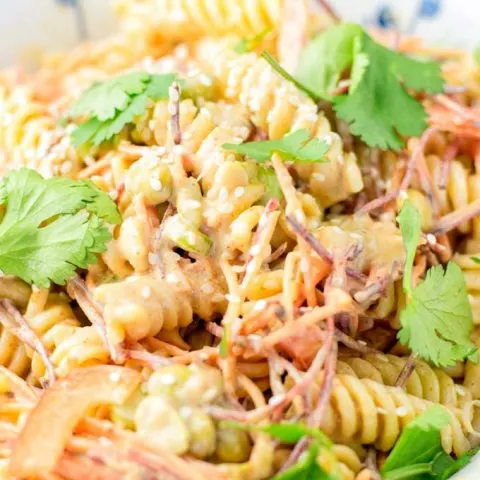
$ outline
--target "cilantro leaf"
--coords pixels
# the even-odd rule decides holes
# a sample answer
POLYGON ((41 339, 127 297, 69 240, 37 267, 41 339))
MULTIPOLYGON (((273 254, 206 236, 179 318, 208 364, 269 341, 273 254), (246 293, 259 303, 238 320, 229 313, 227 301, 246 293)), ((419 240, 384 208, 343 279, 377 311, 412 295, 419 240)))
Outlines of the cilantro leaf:
POLYGON ((242 54, 250 52, 258 47, 264 38, 271 32, 272 28, 267 28, 256 35, 249 38, 242 38, 234 45, 233 50, 238 54, 242 54))
POLYGON ((276 140, 258 141, 248 142, 241 144, 234 144, 228 143, 223 145, 223 148, 234 151, 240 154, 246 155, 261 163, 269 162, 274 152, 278 152, 283 160, 292 160, 298 162, 313 163, 322 161, 324 155, 329 148, 326 142, 320 140, 313 136, 305 129, 301 129, 287 135, 281 139, 276 140))
POLYGON ((300 58, 297 76, 299 81, 318 96, 325 99, 332 99, 331 91, 337 86, 342 74, 352 65, 355 52, 354 44, 356 38, 360 36, 363 32, 362 28, 358 25, 346 23, 341 24, 330 28, 323 34, 318 36, 309 43, 304 49, 300 58))
POLYGON ((421 232, 421 219, 418 211, 409 200, 406 199, 397 218, 400 228, 406 252, 406 257, 403 280, 403 289, 410 295, 412 291, 412 274, 413 264, 418 244, 419 244, 421 232))
POLYGON ((272 480, 333 480, 333 477, 326 473, 320 466, 317 461, 317 457, 319 453, 319 447, 316 442, 312 442, 309 446, 308 449, 293 466, 274 476, 272 480))
MULTIPOLYGON (((266 425, 260 425, 242 424, 230 421, 225 423, 236 428, 247 430, 262 431, 274 438, 285 444, 295 444, 305 436, 309 437, 312 439, 307 450, 292 467, 276 475, 272 480, 295 480, 299 479, 312 480, 337 480, 337 476, 326 473, 320 466, 317 461, 318 454, 321 448, 331 449, 332 445, 331 441, 321 430, 317 429, 311 428, 301 423, 273 423, 266 425)), ((334 464, 333 469, 339 466, 334 464)))
POLYGON ((471 257, 471 259, 474 263, 479 264, 480 264, 480 257, 471 257))
POLYGON ((0 269, 5 273, 15 275, 27 282, 43 287, 48 287, 51 282, 63 284, 73 275, 77 267, 84 268, 96 261, 95 253, 103 252, 111 236, 103 222, 120 223, 121 217, 115 205, 109 196, 88 181, 78 182, 64 178, 43 179, 35 170, 22 169, 12 172, 3 178, 1 189, 6 207, 5 214, 0 224, 0 269))
POLYGON ((301 423, 271 423, 271 424, 254 427, 256 430, 260 430, 279 440, 283 443, 290 444, 296 444, 303 436, 308 436, 320 443, 319 444, 330 448, 332 444, 331 440, 320 430, 311 428, 301 423))
POLYGON ((118 76, 100 83, 95 83, 82 94, 68 114, 72 117, 76 117, 84 115, 95 116, 98 120, 103 121, 113 118, 117 114, 117 110, 123 111, 130 102, 130 97, 144 92, 146 88, 146 84, 150 81, 150 75, 146 72, 133 72, 118 76))
POLYGON ((361 39, 361 47, 356 48, 363 53, 354 57, 352 70, 363 71, 360 81, 355 80, 355 88, 346 95, 335 97, 333 101, 335 110, 340 117, 349 123, 352 133, 361 137, 367 144, 385 149, 389 148, 398 149, 404 145, 401 136, 418 136, 426 129, 426 113, 422 105, 407 92, 406 87, 413 89, 436 93, 442 91, 443 85, 439 65, 434 62, 421 62, 392 51, 378 44, 364 32, 361 39), (368 67, 364 68, 366 55, 368 59, 368 67))
POLYGON ((436 455, 442 451, 441 438, 440 432, 443 427, 449 423, 450 419, 449 415, 444 407, 438 405, 432 407, 408 424, 403 431, 399 439, 381 469, 382 477, 387 473, 399 468, 416 464, 430 462, 436 455))
POLYGON ((450 416, 443 406, 437 405, 432 407, 407 425, 381 469, 382 479, 387 480, 399 480, 403 479, 416 480, 446 480, 469 463, 472 457, 477 453, 478 449, 470 451, 455 460, 443 451, 441 440, 441 429, 450 422, 450 416))
POLYGON ((398 337, 401 343, 407 346, 425 360, 439 366, 445 367, 454 365, 456 361, 468 358, 473 359, 476 355, 476 348, 469 340, 473 325, 471 309, 467 294, 464 278, 461 269, 455 263, 449 262, 445 272, 440 264, 428 270, 425 280, 412 291, 410 301, 400 315, 402 328, 398 333, 398 337))
POLYGON ((432 468, 432 472, 437 475, 439 480, 447 480, 457 472, 464 468, 465 466, 469 464, 473 457, 479 452, 479 447, 467 452, 455 460, 444 452, 441 452, 436 458, 433 463, 432 468))
POLYGON ((159 100, 168 98, 168 91, 171 84, 176 79, 176 75, 172 74, 156 75, 145 72, 133 72, 115 77, 104 82, 95 84, 84 92, 70 110, 69 114, 70 118, 81 117, 88 117, 72 133, 73 142, 76 147, 87 142, 97 146, 110 139, 121 131, 124 126, 133 121, 134 117, 143 113, 147 105, 148 99, 159 100))

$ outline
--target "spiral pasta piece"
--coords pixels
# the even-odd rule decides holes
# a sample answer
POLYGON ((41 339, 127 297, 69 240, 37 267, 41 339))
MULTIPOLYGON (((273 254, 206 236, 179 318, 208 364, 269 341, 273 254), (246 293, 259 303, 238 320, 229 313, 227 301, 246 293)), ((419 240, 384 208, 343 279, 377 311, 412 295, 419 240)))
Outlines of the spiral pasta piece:
POLYGON ((112 342, 119 343, 127 339, 135 341, 157 335, 161 330, 170 331, 189 325, 192 321, 194 313, 204 320, 209 321, 217 313, 223 313, 225 306, 225 287, 211 266, 207 264, 207 260, 200 260, 193 263, 180 261, 178 274, 172 273, 164 279, 154 273, 141 276, 132 275, 124 281, 103 284, 96 288, 94 294, 97 301, 104 305, 104 317, 109 337, 112 342))
POLYGON ((283 0, 252 0, 237 2, 229 2, 225 0, 199 0, 174 2, 167 0, 116 0, 115 5, 117 14, 125 29, 132 31, 137 31, 146 26, 163 37, 172 40, 185 39, 192 39, 205 34, 220 36, 235 31, 240 35, 251 36, 279 25, 283 0))
MULTIPOLYGON (((414 370, 405 386, 405 390, 411 395, 436 403, 453 406, 462 406, 472 398, 468 389, 456 384, 450 376, 442 370, 431 367, 426 363, 417 359, 414 370)), ((344 357, 338 363, 337 372, 352 375, 362 379, 366 378, 393 387, 408 358, 385 354, 370 354, 363 357, 344 357)))
MULTIPOLYGON (((428 408, 433 403, 408 394, 399 387, 388 387, 369 379, 359 379, 350 375, 338 374, 335 378, 330 402, 321 425, 323 431, 339 442, 358 441, 363 444, 374 444, 380 451, 389 451, 394 445, 404 428, 409 422, 428 408)), ((472 444, 469 438, 471 431, 471 418, 464 418, 464 412, 460 409, 446 405, 445 410, 450 414, 450 424, 442 430, 442 443, 444 450, 448 453, 453 451, 456 455, 460 455, 470 449, 472 444)))
POLYGON ((0 113, 2 120, 0 124, 0 146, 9 162, 7 168, 14 168, 27 167, 35 169, 47 177, 54 175, 73 176, 78 172, 82 164, 80 156, 72 146, 70 138, 57 124, 57 120, 48 110, 46 105, 34 99, 31 91, 26 87, 17 87, 12 92, 0 91, 0 113))
POLYGON ((265 60, 254 54, 239 55, 234 52, 228 41, 222 43, 207 39, 200 42, 197 51, 197 57, 201 63, 207 65, 219 83, 224 98, 232 102, 238 102, 247 108, 252 118, 254 125, 262 130, 272 139, 277 139, 292 131, 305 129, 328 142, 330 147, 326 155, 328 162, 298 168, 300 176, 307 181, 312 192, 318 199, 323 208, 346 199, 350 194, 360 191, 364 186, 354 153, 344 153, 342 140, 339 135, 333 132, 327 118, 321 113, 317 113, 317 108, 314 102, 271 69, 265 60))
MULTIPOLYGON (((52 363, 58 376, 66 376, 72 369, 99 363, 106 363, 110 357, 97 331, 91 326, 82 326, 72 310, 67 299, 57 294, 49 294, 44 305, 40 305, 39 309, 27 317, 28 324, 39 337, 46 348, 52 363)), ((46 369, 41 356, 36 352, 31 350, 5 329, 0 328, 0 364, 6 366, 20 376, 28 375, 33 381, 37 381, 45 376, 46 369)))

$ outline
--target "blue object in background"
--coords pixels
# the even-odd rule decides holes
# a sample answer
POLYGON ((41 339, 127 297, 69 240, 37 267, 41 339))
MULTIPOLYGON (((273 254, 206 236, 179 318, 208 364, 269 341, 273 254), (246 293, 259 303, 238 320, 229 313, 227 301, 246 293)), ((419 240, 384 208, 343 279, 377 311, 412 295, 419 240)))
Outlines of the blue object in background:
POLYGON ((434 17, 440 12, 441 6, 441 0, 421 0, 418 15, 424 17, 434 17))
POLYGON ((376 18, 376 22, 377 26, 383 29, 388 29, 396 26, 396 23, 392 8, 390 5, 384 5, 379 8, 377 12, 376 18))

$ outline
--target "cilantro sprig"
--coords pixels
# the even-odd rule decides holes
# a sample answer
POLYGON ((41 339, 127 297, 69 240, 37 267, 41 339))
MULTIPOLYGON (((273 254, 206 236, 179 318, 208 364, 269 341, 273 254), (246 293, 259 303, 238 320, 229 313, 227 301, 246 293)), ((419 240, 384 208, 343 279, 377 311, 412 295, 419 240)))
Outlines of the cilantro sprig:
POLYGON ((382 480, 401 480, 405 479, 432 480, 445 480, 469 463, 476 451, 470 451, 455 460, 444 452, 441 443, 441 429, 449 423, 450 417, 444 407, 438 405, 432 407, 407 425, 381 469, 382 480))
POLYGON ((169 88, 173 82, 177 78, 175 74, 166 74, 160 75, 143 72, 131 72, 107 80, 103 82, 94 84, 84 92, 72 107, 69 113, 70 118, 86 119, 72 133, 73 142, 76 147, 85 143, 98 145, 110 139, 121 131, 124 126, 133 121, 134 117, 144 112, 149 99, 160 100, 168 98, 169 88))
POLYGON ((431 93, 440 93, 443 88, 443 81, 440 74, 440 65, 434 62, 420 62, 388 49, 377 43, 364 32, 356 41, 351 77, 353 84, 350 88, 348 94, 335 97, 334 108, 338 116, 349 123, 352 133, 361 137, 367 144, 384 149, 390 148, 399 149, 403 146, 402 136, 420 136, 427 127, 425 108, 406 90, 423 91, 431 93))
POLYGON ((322 99, 330 101, 338 116, 349 124, 353 134, 361 137, 368 145, 385 149, 389 148, 398 149, 403 146, 402 136, 420 136, 427 126, 425 109, 419 101, 412 96, 411 91, 420 92, 439 93, 444 89, 439 64, 431 61, 418 61, 384 47, 373 40, 359 25, 344 23, 332 27, 311 41, 303 51, 296 76, 289 75, 267 52, 262 55, 276 71, 315 101, 322 99), (349 78, 350 82, 347 93, 335 94, 341 78, 349 78))
POLYGON ((0 187, 0 204, 4 206, 5 212, 0 223, 0 269, 6 274, 15 275, 29 283, 33 283, 41 287, 48 287, 52 283, 63 284, 74 275, 76 268, 84 268, 97 261, 96 254, 105 251, 107 242, 111 239, 111 234, 104 223, 117 224, 121 222, 121 216, 116 206, 109 196, 89 181, 74 181, 70 179, 57 177, 45 179, 33 170, 21 169, 10 173, 3 178, 0 187))
POLYGON ((278 153, 282 159, 286 161, 290 160, 301 163, 314 163, 323 161, 323 158, 329 147, 325 141, 322 141, 311 135, 306 129, 301 129, 287 135, 281 139, 276 140, 256 141, 248 142, 241 144, 233 144, 229 143, 223 144, 223 148, 249 157, 256 160, 259 163, 265 163, 271 160, 273 153, 278 153))
POLYGON ((408 346, 414 353, 427 361, 439 366, 446 367, 454 365, 456 361, 467 359, 477 360, 477 348, 469 341, 473 326, 472 313, 462 271, 454 262, 448 262, 445 271, 440 264, 428 270, 424 281, 414 288, 410 285, 415 253, 420 237, 420 217, 418 211, 407 199, 397 219, 399 223, 406 251, 406 259, 404 271, 404 289, 409 298, 406 308, 400 313, 400 320, 402 327, 398 333, 398 337, 401 343, 408 346))
POLYGON ((275 475, 271 480, 337 480, 339 477, 336 472, 338 465, 334 464, 332 466, 333 473, 327 473, 318 463, 317 458, 321 450, 325 449, 330 451, 333 445, 331 441, 321 430, 308 427, 300 423, 273 423, 266 425, 245 425, 233 422, 228 422, 228 424, 237 428, 257 431, 261 431, 280 441, 281 443, 294 445, 304 437, 309 437, 311 440, 306 451, 293 466, 275 475))

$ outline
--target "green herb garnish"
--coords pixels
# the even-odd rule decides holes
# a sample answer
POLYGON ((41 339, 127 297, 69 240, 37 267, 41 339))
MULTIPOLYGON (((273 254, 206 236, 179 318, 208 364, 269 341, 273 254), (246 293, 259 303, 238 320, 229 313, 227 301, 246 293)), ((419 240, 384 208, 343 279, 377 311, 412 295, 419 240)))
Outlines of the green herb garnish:
POLYGON ((303 51, 296 78, 287 72, 267 52, 262 55, 277 72, 317 102, 322 99, 331 101, 338 116, 349 124, 353 134, 359 136, 370 146, 398 149, 403 146, 402 136, 420 136, 427 126, 425 108, 411 95, 410 90, 437 93, 442 92, 443 86, 439 63, 430 61, 426 62, 415 60, 378 44, 358 25, 345 23, 331 28, 311 41, 303 51), (347 94, 339 93, 335 91, 342 78, 350 78, 347 94))
POLYGON ((228 424, 237 428, 256 431, 261 431, 267 434, 285 444, 295 444, 304 437, 310 437, 311 441, 306 451, 300 458, 295 465, 275 475, 272 480, 337 480, 338 475, 334 474, 327 474, 317 462, 317 458, 322 448, 331 450, 333 444, 329 438, 320 430, 311 428, 300 423, 273 423, 266 425, 245 425, 233 422, 228 422, 228 424))
POLYGON ((455 460, 444 452, 441 443, 441 429, 449 423, 451 417, 444 407, 438 405, 432 407, 407 425, 386 461, 382 466, 381 473, 383 480, 445 480, 469 463, 470 459, 476 452, 469 452, 455 460))
POLYGON ((246 155, 260 163, 264 163, 270 161, 274 152, 278 153, 283 160, 307 163, 314 163, 323 161, 323 158, 329 147, 326 142, 322 141, 317 138, 312 136, 307 130, 301 129, 287 135, 281 139, 276 140, 258 141, 248 142, 241 144, 224 144, 223 148, 234 151, 239 154, 246 155))
POLYGON ((91 181, 74 181, 70 179, 57 177, 45 179, 33 170, 21 169, 10 173, 3 178, 0 188, 0 204, 4 205, 6 210, 0 225, 0 269, 6 274, 13 274, 29 283, 33 283, 41 287, 49 287, 52 282, 62 285, 75 273, 76 268, 84 268, 97 261, 96 254, 105 251, 107 242, 112 238, 104 223, 119 224, 122 218, 115 204, 108 195, 100 190, 91 181))
POLYGON ((420 217, 418 212, 412 204, 406 201, 398 217, 406 251, 406 262, 404 272, 404 290, 409 296, 409 301, 405 309, 401 312, 400 317, 402 328, 398 333, 398 337, 401 343, 408 346, 413 352, 425 360, 439 366, 445 367, 454 365, 458 361, 467 358, 475 360, 477 353, 477 348, 469 341, 473 326, 472 313, 462 271, 455 263, 448 262, 445 272, 441 264, 427 270, 426 279, 415 288, 411 288, 411 274, 416 250, 420 236, 420 217))
POLYGON ((146 108, 149 99, 156 100, 168 99, 169 88, 177 77, 173 74, 156 75, 145 72, 132 72, 112 78, 103 82, 94 84, 84 92, 73 106, 69 113, 69 118, 88 118, 73 131, 72 136, 74 145, 78 146, 86 143, 98 145, 110 139, 121 131, 124 126, 133 121, 134 117, 143 113, 146 108))

